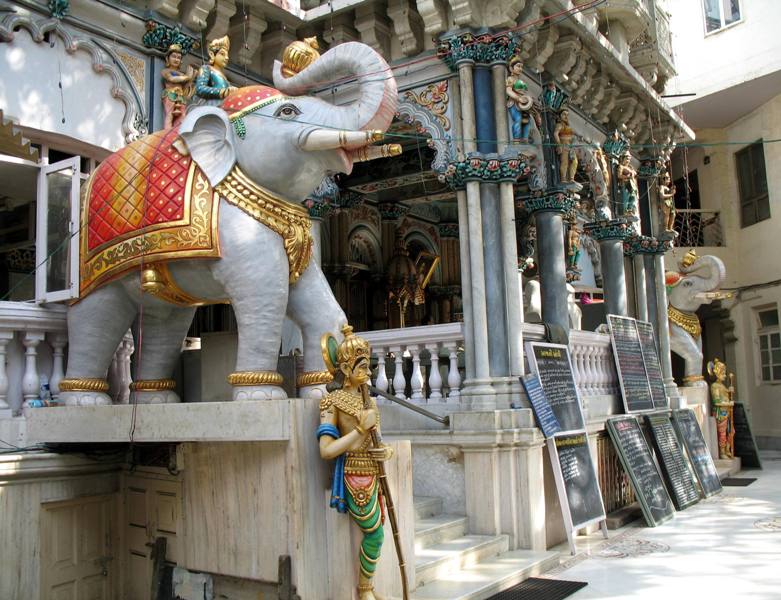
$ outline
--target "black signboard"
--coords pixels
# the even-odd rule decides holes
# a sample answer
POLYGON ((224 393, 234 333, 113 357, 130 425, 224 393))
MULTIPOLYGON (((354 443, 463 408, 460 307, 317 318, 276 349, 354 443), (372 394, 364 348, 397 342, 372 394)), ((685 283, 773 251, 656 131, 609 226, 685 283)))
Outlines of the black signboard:
POLYGON ((605 519, 605 513, 597 476, 590 452, 586 431, 571 433, 561 433, 547 440, 565 523, 571 545, 574 549, 573 537, 576 530, 605 519))
POLYGON ((578 395, 573 376, 569 353, 567 346, 537 342, 528 342, 526 346, 529 363, 531 371, 538 376, 545 396, 562 429, 567 431, 585 430, 585 423, 578 395))
POLYGON ((669 415, 665 413, 645 415, 646 422, 651 432, 654 448, 669 491, 677 510, 682 510, 700 501, 700 496, 683 450, 675 434, 669 415))
POLYGON ((679 439, 686 451, 705 498, 722 492, 722 486, 718 474, 694 412, 690 409, 681 409, 672 411, 672 421, 679 439))
POLYGON ((628 475, 648 526, 654 527, 674 517, 674 508, 637 419, 633 416, 623 416, 609 419, 607 423, 607 429, 623 467, 628 475))
POLYGON ((664 385, 664 381, 653 329, 652 324, 644 321, 636 321, 635 323, 638 332, 640 343, 653 403, 654 408, 658 410, 668 410, 669 404, 664 385))
POLYGON ((653 410, 654 406, 638 332, 634 319, 608 314, 607 318, 612 340, 612 345, 624 403, 625 412, 629 413, 653 410))
POLYGON ((561 431, 561 427, 543 391, 539 378, 536 374, 528 374, 520 378, 522 384, 526 392, 539 427, 542 431, 546 439, 561 431))
POLYGON ((733 420, 735 431, 734 443, 735 447, 735 456, 741 458, 741 466, 751 468, 762 468, 758 450, 748 419, 744 405, 740 402, 735 402, 733 412, 733 420))

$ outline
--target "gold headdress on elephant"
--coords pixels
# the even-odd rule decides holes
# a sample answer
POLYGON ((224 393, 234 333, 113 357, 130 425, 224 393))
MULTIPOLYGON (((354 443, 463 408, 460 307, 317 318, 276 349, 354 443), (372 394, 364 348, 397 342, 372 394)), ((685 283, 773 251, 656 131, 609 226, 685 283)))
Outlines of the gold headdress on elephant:
POLYGON ((302 71, 320 57, 319 46, 315 37, 310 37, 300 41, 296 41, 287 46, 283 52, 281 73, 286 77, 290 77, 302 71))
POLYGON ((689 267, 699 258, 694 249, 692 247, 686 254, 679 263, 679 268, 684 269, 689 267))

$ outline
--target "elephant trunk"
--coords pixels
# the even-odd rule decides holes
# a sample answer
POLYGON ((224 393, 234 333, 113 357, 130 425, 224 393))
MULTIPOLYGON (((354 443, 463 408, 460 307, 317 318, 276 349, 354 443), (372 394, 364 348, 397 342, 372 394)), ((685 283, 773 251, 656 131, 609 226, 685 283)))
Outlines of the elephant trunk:
POLYGON ((698 258, 688 269, 684 269, 683 273, 688 276, 696 273, 702 280, 701 288, 705 291, 709 291, 718 289, 726 278, 726 271, 724 263, 717 257, 710 255, 706 255, 698 258), (707 272, 707 274, 700 274, 701 270, 707 272))
POLYGON ((275 61, 273 72, 274 86, 287 95, 300 95, 313 89, 335 83, 336 78, 357 78, 361 94, 355 103, 344 107, 335 107, 333 111, 341 111, 345 116, 345 122, 355 123, 350 129, 359 130, 379 130, 386 131, 395 115, 398 100, 396 82, 386 61, 375 51, 366 45, 355 42, 347 42, 333 48, 299 73, 287 78, 282 73, 282 63, 275 61))

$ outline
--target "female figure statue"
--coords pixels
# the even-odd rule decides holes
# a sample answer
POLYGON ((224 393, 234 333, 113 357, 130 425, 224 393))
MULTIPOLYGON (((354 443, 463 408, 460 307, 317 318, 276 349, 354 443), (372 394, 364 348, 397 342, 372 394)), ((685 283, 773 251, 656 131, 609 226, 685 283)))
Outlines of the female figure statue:
POLYGON ((161 72, 161 76, 164 82, 164 88, 162 96, 164 115, 164 128, 167 129, 178 125, 184 117, 187 100, 191 97, 193 91, 190 84, 195 76, 194 69, 189 65, 186 72, 180 71, 183 55, 181 45, 173 44, 168 47, 166 58, 166 66, 161 72))
POLYGON ((226 96, 236 91, 237 87, 231 86, 224 72, 229 60, 230 41, 228 36, 212 40, 208 45, 209 63, 201 67, 195 80, 195 94, 198 99, 197 104, 206 104, 219 105, 226 96))
POLYGON ((567 239, 567 249, 568 271, 573 270, 578 271, 578 261, 581 253, 580 246, 580 238, 581 232, 575 219, 573 219, 570 223, 567 239))
POLYGON ((554 129, 553 138, 556 144, 556 151, 559 156, 560 162, 560 183, 570 183, 574 182, 578 161, 573 143, 574 137, 574 132, 569 123, 569 110, 565 109, 560 112, 558 121, 554 129))
POLYGON ((707 364, 709 375, 715 379, 710 385, 712 413, 716 420, 719 452, 719 458, 734 458, 734 452, 733 399, 734 387, 731 383, 728 388, 725 384, 727 373, 726 365, 717 358, 707 364))
POLYGON ((670 232, 674 231, 674 224, 676 215, 676 211, 674 199, 676 189, 674 185, 670 186, 671 180, 669 173, 665 171, 662 175, 662 182, 658 188, 658 192, 661 205, 661 209, 663 214, 663 226, 666 232, 670 232))
POLYGON ((510 74, 506 79, 506 85, 507 105, 512 123, 511 128, 513 141, 524 143, 529 143, 529 136, 531 121, 529 110, 533 107, 533 99, 527 92, 529 86, 522 80, 523 70, 523 62, 519 56, 513 56, 508 63, 510 74))
POLYGON ((619 164, 616 171, 616 178, 620 186, 622 207, 624 215, 636 216, 637 212, 638 191, 637 174, 635 170, 630 164, 631 156, 628 151, 621 155, 619 164))
POLYGON ((331 507, 342 513, 348 512, 364 534, 359 555, 359 573, 358 600, 382 600, 374 593, 372 582, 384 538, 385 503, 380 501, 380 491, 378 461, 386 461, 392 457, 392 449, 388 446, 373 447, 371 432, 375 429, 379 430, 379 412, 375 401, 363 395, 362 388, 370 379, 370 347, 365 340, 355 335, 348 324, 342 327, 344 338, 336 352, 338 375, 343 376, 343 388, 330 393, 320 401, 320 426, 317 431, 321 458, 337 460, 332 484, 331 507))

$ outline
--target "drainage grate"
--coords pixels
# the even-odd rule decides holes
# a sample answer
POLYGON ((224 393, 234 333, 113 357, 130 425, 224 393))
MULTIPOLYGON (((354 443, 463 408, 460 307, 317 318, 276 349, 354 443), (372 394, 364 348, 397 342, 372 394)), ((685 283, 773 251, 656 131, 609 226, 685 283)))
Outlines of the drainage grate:
POLYGON ((489 598, 488 600, 561 600, 569 596, 587 585, 586 582, 559 580, 539 578, 530 578, 515 586, 489 598))
POLYGON ((721 481, 723 486, 727 486, 742 487, 747 486, 756 481, 756 478, 726 478, 721 481))

